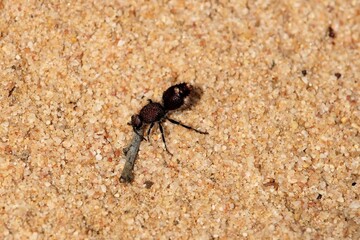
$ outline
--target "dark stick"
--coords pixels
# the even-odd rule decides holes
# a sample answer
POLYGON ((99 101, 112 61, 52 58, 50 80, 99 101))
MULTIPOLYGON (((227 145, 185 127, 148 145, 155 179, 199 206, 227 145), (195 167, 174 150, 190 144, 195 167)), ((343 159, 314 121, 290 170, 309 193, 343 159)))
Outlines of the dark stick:
POLYGON ((121 172, 120 182, 127 183, 129 183, 133 181, 134 177, 133 170, 135 162, 139 149, 141 141, 144 139, 143 134, 144 130, 142 127, 138 132, 134 132, 132 141, 130 145, 126 148, 124 150, 126 160, 122 173, 121 172))

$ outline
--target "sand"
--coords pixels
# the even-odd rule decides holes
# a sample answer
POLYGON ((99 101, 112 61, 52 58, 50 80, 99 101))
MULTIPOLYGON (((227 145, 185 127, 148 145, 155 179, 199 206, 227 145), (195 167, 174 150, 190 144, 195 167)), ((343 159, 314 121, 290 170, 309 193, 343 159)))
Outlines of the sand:
POLYGON ((356 0, 320 1, 180 1, 63 1, 56 3, 33 1, 1 1, 0 9, 0 239, 360 239, 360 103, 360 2, 356 0), (167 122, 163 123, 168 147, 173 157, 165 151, 158 128, 154 127, 149 141, 142 142, 134 170, 134 181, 130 184, 120 183, 119 178, 125 162, 123 150, 131 141, 134 132, 127 123, 150 99, 160 102, 163 90, 179 82, 187 82, 195 86, 200 97, 188 109, 172 112, 169 116, 193 127, 208 131, 210 135, 202 135, 167 122))

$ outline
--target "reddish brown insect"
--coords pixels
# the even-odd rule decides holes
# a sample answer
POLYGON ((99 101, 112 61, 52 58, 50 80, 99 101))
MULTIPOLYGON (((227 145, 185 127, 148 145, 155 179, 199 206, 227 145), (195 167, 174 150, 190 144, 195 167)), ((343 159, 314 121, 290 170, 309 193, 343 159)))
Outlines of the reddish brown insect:
POLYGON ((192 90, 192 86, 187 83, 180 83, 169 88, 163 93, 162 104, 151 100, 149 100, 149 103, 142 108, 139 113, 132 116, 129 124, 133 126, 134 131, 138 134, 138 130, 145 125, 151 124, 150 125, 147 132, 148 139, 151 130, 155 123, 158 123, 159 127, 165 147, 166 151, 171 154, 167 147, 165 139, 164 134, 163 128, 161 124, 163 120, 168 120, 172 123, 197 132, 201 134, 208 134, 208 132, 198 130, 172 119, 167 116, 168 112, 178 109, 185 104, 185 99, 189 96, 192 90))

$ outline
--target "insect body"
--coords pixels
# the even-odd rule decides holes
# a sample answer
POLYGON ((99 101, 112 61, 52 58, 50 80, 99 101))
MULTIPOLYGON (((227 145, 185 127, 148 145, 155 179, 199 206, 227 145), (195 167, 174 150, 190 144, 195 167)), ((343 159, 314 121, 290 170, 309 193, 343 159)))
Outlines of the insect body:
POLYGON ((155 123, 158 123, 159 127, 165 147, 166 151, 171 154, 166 145, 163 128, 161 122, 165 120, 169 120, 172 123, 197 132, 201 134, 208 134, 208 132, 198 130, 172 119, 167 116, 168 112, 178 109, 183 106, 186 98, 190 95, 192 88, 191 84, 185 83, 180 83, 169 88, 163 93, 162 104, 149 100, 149 103, 142 108, 139 113, 132 116, 130 124, 138 135, 138 130, 146 124, 150 124, 147 134, 148 138, 151 130, 155 123))

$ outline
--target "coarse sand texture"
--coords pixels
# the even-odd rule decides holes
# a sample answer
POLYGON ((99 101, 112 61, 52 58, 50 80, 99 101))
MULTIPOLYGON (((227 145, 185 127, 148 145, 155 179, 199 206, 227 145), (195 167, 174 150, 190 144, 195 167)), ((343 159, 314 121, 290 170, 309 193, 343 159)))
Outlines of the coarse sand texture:
POLYGON ((278 0, 245 1, 240 0, 100 1, 16 1, 2 0, 0 7, 0 239, 257 239, 360 239, 360 0, 278 0), (163 92, 171 86, 183 82, 191 84, 196 90, 196 96, 187 108, 170 111, 168 117, 210 134, 199 134, 167 121, 162 122, 167 145, 173 156, 165 150, 159 128, 156 123, 147 142, 142 140, 133 171, 133 181, 129 183, 119 181, 125 162, 123 149, 130 145, 135 134, 129 120, 151 100, 161 102, 163 92))

